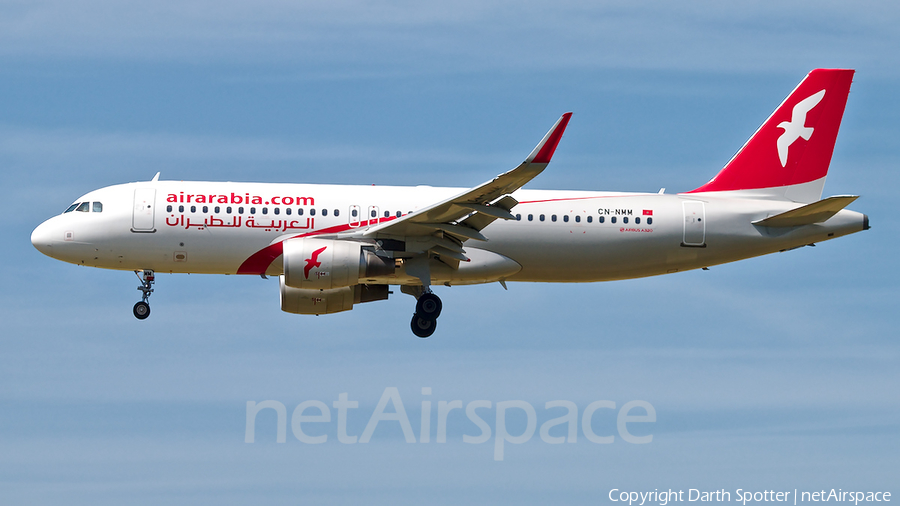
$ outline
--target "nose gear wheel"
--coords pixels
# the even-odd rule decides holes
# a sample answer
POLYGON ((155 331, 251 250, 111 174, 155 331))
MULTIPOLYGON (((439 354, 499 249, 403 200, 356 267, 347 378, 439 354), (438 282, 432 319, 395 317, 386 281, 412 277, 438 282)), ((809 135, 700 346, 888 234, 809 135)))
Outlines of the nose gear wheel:
POLYGON ((133 308, 133 313, 136 318, 140 320, 146 319, 150 314, 149 298, 154 290, 152 287, 155 282, 155 273, 151 270, 145 270, 141 271, 134 271, 141 281, 141 285, 136 288, 142 292, 142 300, 136 303, 133 308))

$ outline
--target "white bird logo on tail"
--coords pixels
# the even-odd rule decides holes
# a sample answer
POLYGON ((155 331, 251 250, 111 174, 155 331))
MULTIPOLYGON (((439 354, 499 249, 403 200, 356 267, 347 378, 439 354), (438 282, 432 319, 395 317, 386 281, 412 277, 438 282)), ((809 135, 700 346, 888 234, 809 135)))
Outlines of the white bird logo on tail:
POLYGON ((814 129, 811 127, 805 127, 807 113, 821 101, 825 94, 824 89, 798 102, 793 108, 791 122, 783 121, 777 127, 785 130, 777 140, 777 148, 780 161, 783 167, 786 167, 789 147, 799 138, 809 141, 814 129))

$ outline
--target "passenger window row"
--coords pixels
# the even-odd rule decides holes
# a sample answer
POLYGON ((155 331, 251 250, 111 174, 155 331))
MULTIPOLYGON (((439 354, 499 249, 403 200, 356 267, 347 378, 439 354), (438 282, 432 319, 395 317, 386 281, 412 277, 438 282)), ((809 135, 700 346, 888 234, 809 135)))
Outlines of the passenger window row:
MULTIPOLYGON (((223 211, 227 214, 231 214, 236 211, 237 214, 244 214, 246 209, 252 215, 257 214, 257 207, 252 207, 246 208, 243 206, 225 206, 223 211)), ((295 210, 297 216, 303 216, 306 212, 304 208, 299 208, 295 210)), ((205 214, 210 212, 210 207, 204 205, 199 211, 205 214)), ((213 206, 213 213, 221 213, 223 208, 222 206, 213 206)), ((292 208, 283 208, 284 215, 292 215, 293 212, 292 208)), ((322 209, 318 210, 322 216, 329 216, 329 209, 322 209)), ((272 211, 273 214, 278 215, 282 214, 282 208, 276 207, 272 211)), ((310 216, 316 216, 317 212, 317 208, 310 208, 308 211, 310 216)), ((198 206, 192 205, 189 208, 191 213, 198 213, 198 206)), ((182 213, 186 210, 186 205, 178 205, 178 212, 182 213)), ((265 215, 269 214, 269 208, 264 207, 260 209, 262 214, 265 215)), ((335 217, 340 216, 340 212, 337 208, 331 211, 335 217)), ((172 205, 167 205, 166 211, 171 213, 174 209, 172 205)))
MULTIPOLYGON (((357 209, 351 209, 351 218, 357 218, 360 213, 357 209)), ((377 211, 373 209, 369 211, 370 213, 370 218, 377 218, 377 211)), ((390 218, 392 214, 390 211, 383 211, 383 218, 390 218)), ((398 218, 404 214, 400 211, 395 211, 394 216, 398 218)), ((410 215, 413 211, 409 211, 410 215)))
MULTIPOLYGON (((94 201, 91 209, 90 202, 74 203, 65 211, 66 213, 74 211, 87 212, 92 209, 93 212, 102 212, 102 203, 94 201)), ((226 214, 232 214, 236 209, 231 206, 225 206, 224 210, 226 214)), ((237 214, 245 214, 245 206, 237 206, 236 210, 237 214)), ((571 220, 570 215, 566 214, 561 216, 562 222, 567 223, 571 220)), ((280 215, 283 211, 279 206, 272 209, 274 215, 280 215)), ((306 211, 302 208, 296 208, 296 216, 303 216, 306 211)), ((222 213, 222 206, 213 206, 213 213, 222 213)), ((198 206, 193 205, 189 206, 191 214, 198 212, 198 206)), ((618 217, 610 216, 608 221, 612 224, 617 224, 618 217)), ((329 210, 324 208, 319 210, 322 216, 329 216, 329 210)), ((593 223, 594 218, 591 214, 585 217, 586 223, 593 223)), ((601 224, 606 222, 606 216, 599 216, 596 221, 601 224)), ((200 213, 209 213, 210 206, 202 206, 200 213)), ((249 214, 257 214, 257 207, 248 207, 249 214)), ((559 218, 555 213, 550 216, 550 222, 557 222, 559 218)), ((634 224, 642 224, 642 217, 633 217, 634 224)), ((293 213, 292 208, 284 208, 284 214, 289 216, 293 213)), ((578 223, 582 221, 582 215, 574 215, 574 222, 578 223)), ((316 216, 317 212, 315 207, 308 210, 310 216, 316 216)), ((178 212, 184 213, 186 209, 186 205, 178 205, 178 212)), ((542 222, 546 221, 547 215, 541 214, 536 218, 542 222)), ((623 224, 630 224, 629 216, 621 217, 623 224)), ((266 216, 269 212, 269 208, 263 207, 260 212, 266 216)), ((384 211, 383 218, 389 218, 393 214, 389 211, 384 211)), ((534 221, 535 214, 527 214, 527 221, 534 221)), ((331 214, 336 217, 340 216, 340 210, 334 209, 331 214)), ((652 225, 653 217, 646 217, 646 225, 652 225)), ((166 207, 167 212, 173 212, 174 208, 171 204, 166 207)), ((517 221, 522 221, 523 216, 519 214, 515 215, 517 221)), ((394 215, 398 218, 402 216, 402 211, 397 211, 394 215)), ((356 218, 357 212, 355 208, 351 212, 352 217, 356 218)), ((376 218, 376 210, 371 210, 371 217, 376 218)))
MULTIPOLYGON (((608 221, 612 224, 616 224, 618 220, 616 216, 610 216, 608 221)), ((606 222, 606 216, 599 216, 596 221, 601 224, 606 222)), ((566 223, 570 221, 570 215, 562 215, 562 221, 566 223)), ((634 224, 642 224, 642 217, 634 217, 634 224)), ((556 214, 552 214, 550 217, 550 222, 557 222, 558 218, 556 214)), ((546 221, 546 215, 544 214, 538 215, 538 220, 542 222, 546 221)), ((586 217, 586 223, 593 223, 593 217, 591 214, 586 217)), ((653 221, 652 217, 646 217, 646 225, 652 225, 653 221)), ((533 214, 527 214, 527 221, 534 221, 535 217, 533 214)), ((577 224, 581 222, 581 215, 575 215, 574 220, 577 224)), ((630 220, 626 215, 622 219, 622 224, 628 224, 630 220)), ((522 216, 520 213, 515 215, 517 221, 522 221, 522 216)))
MULTIPOLYGON (((251 214, 257 214, 258 207, 232 206, 225 206, 223 211, 227 214, 231 214, 236 211, 237 214, 244 214, 246 210, 251 214)), ((184 213, 188 208, 191 213, 201 212, 205 214, 210 212, 210 206, 205 206, 199 207, 195 205, 188 206, 182 205, 177 205, 177 212, 184 213)), ((286 215, 292 215, 294 212, 292 208, 284 208, 276 207, 272 209, 272 213, 279 216, 282 212, 286 215)), ((329 216, 329 209, 324 209, 309 208, 308 212, 309 216, 316 216, 318 211, 323 216, 329 216)), ((383 215, 385 219, 393 216, 400 218, 403 214, 400 210, 393 213, 389 211, 384 211, 383 215)), ((302 216, 308 211, 302 208, 296 208, 296 216, 302 216)), ((212 207, 213 213, 221 213, 223 208, 221 205, 212 207)), ((340 217, 340 209, 334 209, 330 211, 332 216, 340 217)), ((270 209, 265 206, 259 209, 263 215, 269 214, 270 209)), ((168 213, 174 212, 175 207, 170 204, 165 208, 168 213)), ((359 214, 356 209, 351 209, 351 216, 355 219, 359 214)), ((374 209, 370 211, 371 218, 377 218, 377 213, 374 209)), ((76 203, 65 212, 73 210, 80 204, 76 203)), ((95 212, 99 212, 96 207, 100 203, 94 203, 95 207, 95 212)), ((83 210, 79 208, 76 210, 83 210)))

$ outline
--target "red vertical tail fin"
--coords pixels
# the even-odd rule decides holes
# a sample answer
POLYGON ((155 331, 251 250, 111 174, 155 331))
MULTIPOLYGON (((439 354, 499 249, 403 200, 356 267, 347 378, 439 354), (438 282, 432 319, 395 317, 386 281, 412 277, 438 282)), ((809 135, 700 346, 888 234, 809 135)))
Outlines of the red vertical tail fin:
POLYGON ((785 199, 801 202, 810 202, 820 199, 855 70, 835 69, 816 69, 811 72, 763 124, 722 170, 706 184, 688 193, 733 191, 750 196, 785 199))

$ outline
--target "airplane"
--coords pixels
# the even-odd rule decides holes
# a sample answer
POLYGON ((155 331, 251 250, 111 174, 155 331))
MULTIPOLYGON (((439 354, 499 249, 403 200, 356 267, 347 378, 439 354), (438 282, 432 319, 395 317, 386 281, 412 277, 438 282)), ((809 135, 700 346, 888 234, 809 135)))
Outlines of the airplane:
POLYGON ((78 265, 134 271, 140 279, 141 300, 133 306, 134 317, 148 318, 156 273, 197 273, 278 276, 283 312, 317 315, 348 311, 358 304, 388 299, 392 285, 417 299, 410 326, 416 337, 430 337, 435 331, 443 305, 432 287, 507 282, 593 282, 644 277, 686 271, 797 248, 869 229, 869 216, 845 209, 857 195, 821 196, 854 73, 846 69, 812 70, 715 177, 696 189, 680 193, 632 193, 522 189, 548 166, 572 114, 565 112, 520 165, 474 188, 163 181, 158 174, 149 181, 114 185, 92 191, 79 198, 62 213, 41 223, 30 236, 34 247, 47 256, 78 265))

